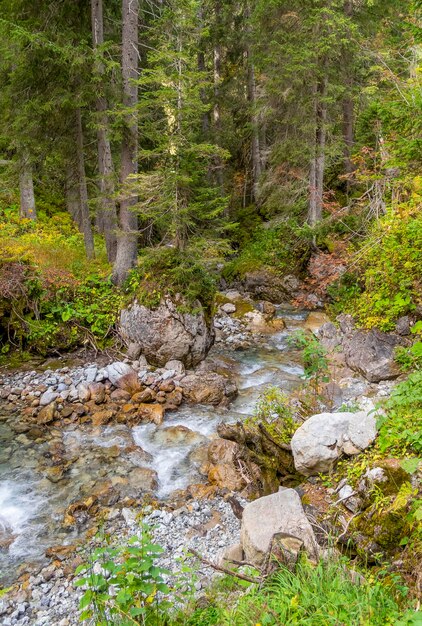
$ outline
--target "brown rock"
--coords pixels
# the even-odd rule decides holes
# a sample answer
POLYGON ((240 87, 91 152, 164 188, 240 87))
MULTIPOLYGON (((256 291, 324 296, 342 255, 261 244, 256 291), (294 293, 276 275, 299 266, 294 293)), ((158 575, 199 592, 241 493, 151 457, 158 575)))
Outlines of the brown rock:
POLYGON ((235 457, 239 450, 239 445, 232 441, 221 439, 216 439, 211 442, 208 448, 208 458, 209 462, 213 465, 222 464, 230 464, 234 463, 235 457))
POLYGON ((183 395, 181 391, 182 390, 175 389, 174 391, 168 394, 167 393, 165 408, 169 410, 174 410, 176 409, 182 404, 183 400, 183 395))
POLYGON ((173 392, 175 388, 175 384, 173 380, 167 380, 169 381, 165 381, 160 384, 159 389, 162 392, 169 393, 173 392))
POLYGON ((110 409, 106 409, 108 410, 104 410, 94 413, 91 418, 93 426, 100 426, 108 423, 115 416, 115 412, 110 409))
POLYGON ((121 389, 116 389, 110 394, 110 398, 112 401, 119 402, 126 402, 130 400, 131 399, 131 395, 128 391, 121 389))
POLYGON ((89 389, 91 397, 91 401, 92 400, 97 404, 102 404, 105 400, 106 393, 105 386, 100 382, 95 382, 97 383, 92 383, 89 385, 89 389))
POLYGON ((51 547, 46 550, 45 555, 50 558, 61 561, 65 560, 76 552, 76 545, 60 545, 51 547))
POLYGON ((210 468, 208 475, 208 479, 210 483, 220 488, 232 491, 241 491, 246 486, 246 482, 244 480, 238 473, 232 465, 226 464, 221 464, 219 465, 215 465, 210 468))
POLYGON ((128 477, 129 485, 137 491, 152 491, 156 489, 158 485, 157 473, 153 470, 149 468, 136 468, 129 472, 128 477))
POLYGON ((66 406, 60 411, 61 415, 63 418, 67 418, 71 416, 73 412, 73 408, 70 406, 66 406))
POLYGON ((181 382, 181 386, 183 390, 183 396, 190 402, 198 404, 208 404, 217 405, 235 398, 237 394, 237 388, 234 382, 217 373, 210 372, 206 372, 199 375, 193 374, 184 377, 181 382))
POLYGON ((56 403, 54 400, 52 403, 42 408, 37 416, 37 420, 39 424, 48 424, 52 422, 55 418, 56 412, 56 403))
POLYGON ((158 425, 162 424, 164 419, 165 411, 164 407, 160 404, 139 404, 138 414, 137 414, 141 421, 152 422, 158 425))
POLYGON ((193 484, 188 487, 187 491, 190 496, 196 500, 207 499, 211 499, 215 497, 217 492, 217 488, 215 485, 197 484, 193 484))
POLYGON ((182 425, 178 425, 176 426, 170 426, 162 429, 156 432, 155 437, 156 441, 164 445, 193 445, 203 443, 205 439, 205 437, 199 433, 193 431, 187 427, 182 425))
POLYGON ((159 391, 156 396, 156 402, 157 402, 161 404, 165 404, 166 402, 166 393, 162 391, 159 391))
POLYGON ((127 415, 134 415, 137 411, 137 407, 135 404, 129 403, 127 403, 122 406, 122 412, 127 415))
POLYGON ((130 396, 132 396, 136 393, 141 391, 142 387, 140 383, 136 372, 134 371, 128 373, 121 377, 116 381, 116 386, 121 389, 129 393, 130 396))
POLYGON ((98 500, 96 496, 91 495, 83 500, 80 500, 73 503, 67 508, 64 515, 63 526, 66 527, 70 527, 76 524, 85 522, 91 514, 95 514, 97 509, 96 505, 98 500))
POLYGON ((73 405, 73 410, 79 418, 87 414, 88 411, 87 410, 86 406, 80 403, 77 403, 73 405))
POLYGON ((156 394, 153 390, 148 387, 144 389, 144 390, 137 393, 132 396, 132 402, 139 403, 145 403, 152 402, 155 400, 156 394))

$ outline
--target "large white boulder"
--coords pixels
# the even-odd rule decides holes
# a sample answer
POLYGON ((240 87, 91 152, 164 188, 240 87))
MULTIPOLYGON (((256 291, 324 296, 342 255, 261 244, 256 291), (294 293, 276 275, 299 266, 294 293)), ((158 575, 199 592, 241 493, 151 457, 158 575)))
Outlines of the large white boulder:
POLYGON ((281 488, 278 492, 258 499, 247 504, 243 512, 241 532, 241 541, 246 561, 258 566, 263 564, 274 541, 278 539, 282 540, 285 548, 291 552, 299 552, 302 546, 314 560, 318 555, 318 547, 312 527, 304 512, 299 495, 294 489, 281 488))
POLYGON ((376 421, 374 415, 364 411, 354 413, 348 412, 326 413, 317 414, 308 419, 295 433, 291 441, 292 451, 296 470, 306 476, 316 475, 321 472, 327 472, 331 470, 336 462, 343 454, 350 455, 358 454, 367 448, 374 440, 376 436, 376 421))

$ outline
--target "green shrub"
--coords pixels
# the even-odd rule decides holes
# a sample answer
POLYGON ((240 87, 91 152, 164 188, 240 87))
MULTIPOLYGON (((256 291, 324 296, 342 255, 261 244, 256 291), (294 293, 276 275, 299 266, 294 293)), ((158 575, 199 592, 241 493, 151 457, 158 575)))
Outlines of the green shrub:
POLYGON ((310 256, 310 246, 308 241, 296 233, 294 224, 284 223, 274 228, 265 228, 261 227, 255 231, 254 237, 243 248, 237 257, 227 263, 223 270, 224 279, 231 280, 244 277, 246 273, 263 268, 269 269, 280 275, 287 273, 300 274, 305 268, 310 256))
POLYGON ((410 209, 400 215, 390 214, 375 223, 371 234, 362 244, 356 253, 354 263, 335 288, 331 288, 331 295, 334 301, 333 308, 335 313, 344 312, 351 313, 356 319, 359 325, 369 328, 376 327, 385 331, 393 330, 397 318, 412 312, 421 301, 422 286, 420 269, 422 265, 422 217, 419 210, 410 209))
POLYGON ((162 247, 144 250, 139 259, 138 267, 132 271, 126 284, 126 291, 131 297, 135 295, 140 302, 146 306, 157 307, 164 295, 181 296, 180 305, 181 309, 192 310, 197 300, 210 312, 216 290, 216 280, 201 255, 200 249, 192 247, 183 251, 173 248, 162 247))

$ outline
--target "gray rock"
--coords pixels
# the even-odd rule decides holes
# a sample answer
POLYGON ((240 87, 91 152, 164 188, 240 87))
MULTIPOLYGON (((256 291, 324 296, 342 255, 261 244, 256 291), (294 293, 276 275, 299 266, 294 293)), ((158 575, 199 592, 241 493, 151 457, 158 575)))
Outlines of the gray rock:
POLYGON ((377 383, 384 380, 389 380, 397 378, 401 372, 399 365, 395 362, 395 351, 398 346, 403 344, 403 339, 395 335, 389 334, 376 330, 369 331, 357 331, 352 333, 343 340, 343 346, 346 363, 351 369, 360 373, 369 381, 373 383, 377 383))
POLYGON ((226 313, 229 314, 235 313, 236 311, 236 305, 232 303, 226 303, 221 306, 221 310, 226 313))
POLYGON ((80 383, 77 388, 79 400, 83 403, 89 401, 91 396, 91 393, 89 388, 87 384, 83 383, 80 383))
POLYGON ((305 514, 298 493, 292 489, 281 488, 278 492, 258 499, 247 504, 243 512, 241 532, 241 541, 245 556, 245 560, 258 566, 264 562, 270 548, 272 540, 279 534, 286 535, 291 538, 288 549, 293 552, 300 550, 302 546, 314 560, 318 555, 318 547, 312 527, 305 514), (298 541, 294 541, 295 537, 298 541))
POLYGON ((366 449, 374 440, 376 436, 376 422, 375 417, 363 411, 354 413, 343 412, 333 413, 323 413, 315 415, 308 419, 294 434, 291 443, 295 466, 297 471, 306 476, 315 475, 321 472, 329 472, 342 454, 355 455, 366 449))
POLYGON ((172 360, 167 362, 163 367, 167 370, 173 371, 176 375, 180 375, 185 373, 185 368, 182 362, 177 360, 172 360))
POLYGON ((142 346, 135 342, 130 342, 127 349, 127 358, 131 360, 131 361, 135 361, 138 360, 142 352, 142 346))
POLYGON ((135 342, 139 344, 149 363, 156 366, 162 366, 170 360, 176 359, 182 361, 186 367, 192 367, 204 359, 214 341, 214 335, 211 326, 206 320, 202 307, 199 302, 195 304, 196 313, 182 313, 178 311, 175 303, 166 297, 157 309, 153 310, 135 302, 127 309, 122 310, 120 321, 120 332, 126 343, 135 342))
POLYGON ((124 376, 131 373, 134 373, 134 370, 128 364, 121 362, 114 362, 105 368, 107 372, 107 377, 112 384, 116 385, 117 381, 124 376))
POLYGON ((96 379, 97 374, 98 370, 96 366, 88 367, 85 371, 85 379, 88 384, 94 382, 96 379))
POLYGON ((50 404, 58 398, 59 394, 50 390, 47 390, 41 395, 40 400, 40 406, 46 406, 50 404))

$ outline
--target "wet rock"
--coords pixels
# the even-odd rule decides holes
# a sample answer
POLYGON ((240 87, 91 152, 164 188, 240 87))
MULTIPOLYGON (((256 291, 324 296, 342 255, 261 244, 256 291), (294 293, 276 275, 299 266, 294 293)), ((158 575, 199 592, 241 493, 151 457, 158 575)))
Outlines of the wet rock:
POLYGON ((316 475, 321 472, 329 472, 337 461, 343 454, 350 455, 358 454, 367 448, 374 440, 376 436, 376 421, 374 416, 362 411, 355 413, 323 413, 312 416, 295 432, 291 441, 292 451, 296 470, 306 476, 316 475))
POLYGON ((41 395, 40 400, 40 406, 46 406, 50 404, 58 398, 59 394, 50 390, 47 390, 41 395))
POLYGON ((119 379, 128 374, 129 374, 135 371, 126 363, 120 362, 114 362, 106 367, 107 377, 113 385, 116 385, 119 379))
POLYGON ((63 521, 64 528, 85 523, 91 515, 95 514, 97 510, 97 498, 92 495, 82 500, 79 500, 71 504, 66 510, 63 521))
POLYGON ((262 565, 269 552, 273 541, 281 538, 284 549, 291 553, 292 559, 297 558, 299 552, 303 547, 312 559, 316 559, 318 555, 318 546, 310 523, 305 514, 298 494, 295 490, 280 488, 279 492, 264 497, 247 504, 243 512, 241 534, 241 541, 246 560, 258 566, 262 565))
POLYGON ((132 397, 132 402, 137 403, 145 403, 152 402, 155 400, 156 396, 156 392, 151 389, 152 388, 147 387, 142 391, 135 393, 132 397))
POLYGON ((56 402, 54 401, 47 406, 43 406, 43 407, 38 414, 37 419, 38 424, 48 424, 52 422, 55 418, 56 412, 56 402))
POLYGON ((235 398, 238 392, 235 382, 219 374, 211 372, 206 372, 200 375, 196 374, 191 374, 184 377, 180 383, 184 398, 189 402, 197 404, 211 404, 215 406, 223 403, 227 403, 235 398))
POLYGON ((110 409, 105 409, 107 410, 98 411, 94 413, 91 417, 91 419, 93 426, 100 426, 104 425, 108 423, 112 420, 115 415, 115 411, 114 411, 110 409))
POLYGON ((159 430, 155 433, 154 438, 155 441, 163 445, 193 445, 203 443, 205 439, 205 437, 199 433, 193 431, 187 427, 182 425, 178 425, 176 426, 170 426, 159 430))
POLYGON ((142 421, 151 422, 157 425, 161 425, 163 423, 165 412, 163 405, 159 404, 140 404, 137 411, 137 418, 142 421))
POLYGON ((177 310, 177 306, 170 298, 165 298, 157 309, 153 310, 139 304, 135 301, 132 306, 121 311, 120 331, 125 341, 136 341, 140 346, 149 363, 156 366, 162 366, 171 360, 179 360, 189 367, 196 365, 205 358, 214 340, 213 332, 210 325, 207 321, 200 302, 195 303, 195 309, 199 313, 181 313, 177 310))
POLYGON ((175 389, 175 390, 168 394, 167 394, 164 406, 166 410, 175 410, 182 404, 183 400, 183 395, 181 390, 179 389, 175 389))
POLYGON ((91 400, 95 402, 96 405, 104 403, 106 398, 105 387, 101 382, 94 382, 89 385, 89 389, 91 400))
POLYGON ((153 491, 157 489, 158 485, 158 479, 157 474, 153 469, 145 468, 138 467, 129 472, 128 477, 129 485, 138 492, 141 491, 153 491))

